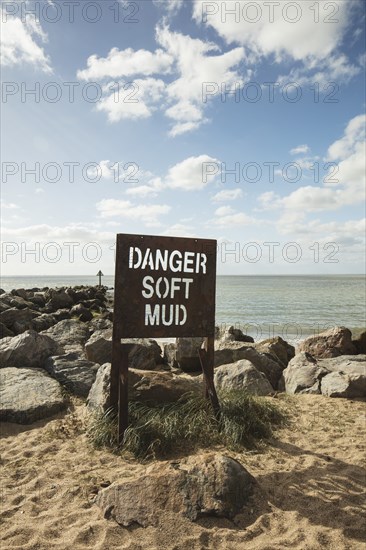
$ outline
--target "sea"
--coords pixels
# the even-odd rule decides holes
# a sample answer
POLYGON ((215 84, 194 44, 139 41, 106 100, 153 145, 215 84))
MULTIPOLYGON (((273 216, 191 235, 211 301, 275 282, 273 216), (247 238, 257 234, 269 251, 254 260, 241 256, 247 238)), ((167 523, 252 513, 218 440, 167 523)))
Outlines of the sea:
MULTIPOLYGON (((256 341, 276 336, 280 336, 289 342, 294 344, 311 335, 315 335, 334 326, 346 326, 356 333, 366 326, 366 278, 362 275, 342 275, 262 276, 218 276, 216 287, 216 325, 223 327, 233 326, 240 329, 246 334, 252 336, 256 341)), ((33 277, 2 277, 0 286, 6 291, 16 288, 38 288, 97 284, 97 278, 93 276, 35 276, 33 277)), ((113 294, 114 276, 104 276, 101 283, 109 288, 109 292, 113 294)))

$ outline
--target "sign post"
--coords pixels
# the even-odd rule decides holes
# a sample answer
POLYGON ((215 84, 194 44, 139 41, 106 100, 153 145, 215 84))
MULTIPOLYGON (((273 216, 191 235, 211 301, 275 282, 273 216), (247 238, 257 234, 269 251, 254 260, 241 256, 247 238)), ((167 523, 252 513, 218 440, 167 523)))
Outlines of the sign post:
POLYGON ((118 411, 119 429, 119 443, 122 443, 124 433, 128 425, 128 354, 134 344, 123 344, 122 340, 129 338, 197 337, 205 337, 205 349, 198 350, 206 388, 206 396, 210 399, 216 415, 219 416, 219 404, 215 390, 213 373, 215 318, 216 262, 217 242, 214 240, 118 234, 116 246, 116 260, 112 359, 110 396, 111 406, 118 411))

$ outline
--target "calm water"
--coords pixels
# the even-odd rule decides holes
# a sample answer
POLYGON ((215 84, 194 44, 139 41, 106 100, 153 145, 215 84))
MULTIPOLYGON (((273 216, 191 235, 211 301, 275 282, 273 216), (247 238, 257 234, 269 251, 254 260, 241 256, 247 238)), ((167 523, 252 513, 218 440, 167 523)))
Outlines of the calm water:
MULTIPOLYGON (((219 276, 217 280, 216 324, 232 324, 258 339, 279 335, 292 342, 296 342, 311 334, 315 334, 335 325, 342 325, 353 329, 366 326, 365 314, 366 304, 366 280, 364 276, 317 276, 219 276)), ((5 290, 16 288, 48 287, 78 285, 93 285, 97 283, 97 277, 68 277, 3 277, 0 286, 5 290)), ((114 283, 114 276, 104 276, 102 283, 112 288, 114 283)))

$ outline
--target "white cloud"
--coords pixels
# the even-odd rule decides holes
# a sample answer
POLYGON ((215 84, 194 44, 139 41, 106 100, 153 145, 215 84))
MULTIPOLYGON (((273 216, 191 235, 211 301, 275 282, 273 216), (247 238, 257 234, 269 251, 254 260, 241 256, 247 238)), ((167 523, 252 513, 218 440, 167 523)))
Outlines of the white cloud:
POLYGON ((205 163, 218 163, 218 160, 206 155, 201 155, 196 157, 190 157, 170 168, 164 180, 164 186, 173 189, 182 189, 187 191, 194 190, 198 190, 202 189, 215 179, 215 174, 207 174, 207 177, 203 177, 205 173, 204 169, 205 163))
POLYGON ((1 28, 0 39, 0 58, 2 65, 7 66, 19 65, 24 63, 32 65, 39 68, 44 72, 48 73, 52 72, 49 59, 44 50, 36 41, 47 42, 47 36, 42 29, 41 25, 35 22, 34 17, 26 18, 24 22, 19 18, 6 16, 3 7, 0 10, 2 19, 0 23, 1 28))
POLYGON ((310 150, 309 146, 305 144, 304 145, 300 145, 290 150, 290 154, 292 155, 303 154, 307 154, 310 150))
POLYGON ((229 215, 235 213, 235 211, 232 207, 228 206, 223 206, 216 209, 215 214, 215 215, 220 217, 229 215))
POLYGON ((91 242, 101 242, 106 243, 113 242, 115 238, 115 233, 106 232, 92 226, 93 224, 70 223, 64 226, 53 226, 46 224, 38 224, 24 227, 12 228, 2 228, 2 235, 7 238, 16 240, 38 242, 80 242, 84 243, 91 242))
POLYGON ((185 224, 179 223, 178 223, 169 227, 160 234, 168 236, 185 237, 197 237, 197 232, 192 233, 192 226, 189 226, 185 224))
POLYGON ((152 186, 148 185, 140 185, 142 186, 131 187, 126 190, 126 194, 132 196, 134 196, 144 198, 149 196, 152 197, 156 196, 158 194, 158 190, 152 186))
POLYGON ((102 97, 96 107, 97 110, 106 112, 110 122, 118 122, 125 119, 134 119, 147 118, 151 116, 153 111, 159 108, 157 104, 162 98, 166 86, 162 80, 151 78, 145 79, 137 79, 132 83, 119 83, 120 87, 119 91, 116 91, 102 97))
POLYGON ((328 160, 337 161, 329 170, 323 186, 302 186, 286 196, 281 197, 272 191, 261 194, 258 199, 262 209, 269 210, 281 208, 285 210, 283 217, 287 219, 289 212, 291 216, 303 215, 307 212, 318 212, 338 209, 346 205, 365 203, 365 183, 366 166, 365 155, 365 115, 355 116, 348 124, 343 137, 332 144, 328 150, 328 160))
POLYGON ((0 208, 3 209, 12 210, 21 208, 16 204, 14 203, 9 203, 2 200, 0 202, 0 208))
POLYGON ((273 54, 279 62, 284 56, 289 56, 295 60, 303 60, 310 57, 318 59, 326 59, 337 47, 341 41, 349 20, 353 2, 345 2, 341 0, 335 0, 332 4, 336 13, 333 18, 333 22, 325 22, 326 16, 331 16, 330 12, 325 12, 322 5, 318 6, 321 11, 319 22, 315 22, 315 14, 310 2, 287 2, 283 0, 275 3, 273 17, 271 18, 269 5, 265 6, 260 3, 249 3, 245 0, 225 1, 211 3, 211 7, 199 0, 195 0, 193 16, 198 24, 203 23, 214 28, 229 44, 235 43, 240 44, 261 55, 267 56, 273 54), (253 7, 247 9, 247 4, 257 4, 253 7), (208 11, 214 12, 209 16, 208 11), (230 16, 229 11, 234 12, 230 16))
POLYGON ((234 189, 228 190, 223 190, 217 193, 213 196, 211 200, 214 202, 218 202, 233 201, 238 199, 242 197, 243 193, 242 189, 238 188, 234 189))
POLYGON ((228 88, 245 83, 244 79, 237 69, 245 57, 244 48, 238 47, 222 54, 216 44, 192 38, 177 32, 173 32, 165 25, 156 28, 156 40, 160 48, 152 52, 145 50, 135 51, 131 49, 124 50, 112 49, 106 58, 101 58, 95 55, 90 56, 87 61, 87 69, 77 71, 78 78, 86 80, 105 80, 113 78, 119 81, 104 84, 104 95, 96 109, 106 112, 110 122, 117 122, 126 118, 145 118, 150 116, 154 110, 161 110, 173 123, 168 134, 173 137, 195 130, 208 120, 204 115, 207 101, 202 98, 204 83, 218 82, 228 88), (120 78, 136 77, 130 86, 134 88, 126 93, 122 87, 128 83, 120 78), (159 78, 151 77, 159 74, 159 78))
POLYGON ((117 48, 112 48, 105 59, 94 55, 90 56, 87 61, 87 69, 77 71, 77 77, 82 80, 100 80, 106 78, 111 78, 118 79, 124 77, 129 77, 139 75, 149 76, 155 74, 164 74, 170 72, 173 60, 172 56, 160 49, 153 52, 141 49, 136 51, 131 48, 120 50, 117 48))
POLYGON ((162 215, 169 213, 171 207, 167 205, 161 205, 157 204, 149 205, 146 204, 136 205, 127 200, 109 199, 103 199, 95 205, 102 218, 118 217, 136 220, 139 220, 140 222, 150 226, 159 224, 158 218, 162 215))

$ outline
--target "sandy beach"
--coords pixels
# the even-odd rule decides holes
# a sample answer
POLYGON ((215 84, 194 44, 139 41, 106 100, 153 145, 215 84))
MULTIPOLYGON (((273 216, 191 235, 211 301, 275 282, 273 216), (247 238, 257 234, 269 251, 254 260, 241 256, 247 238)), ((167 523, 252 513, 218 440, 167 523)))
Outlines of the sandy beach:
POLYGON ((180 550, 193 549, 254 550, 311 549, 358 550, 365 547, 365 449, 366 431, 364 402, 328 398, 316 395, 299 395, 280 399, 290 414, 291 425, 276 432, 276 437, 260 451, 237 453, 223 450, 241 462, 258 481, 249 503, 234 521, 207 517, 195 523, 167 514, 161 517, 157 527, 121 527, 112 520, 104 519, 101 511, 93 502, 93 497, 100 488, 112 482, 133 476, 146 466, 126 457, 121 458, 105 450, 95 450, 90 447, 83 432, 84 405, 76 400, 66 415, 60 415, 48 422, 42 421, 27 427, 6 423, 1 425, 2 508, 2 550, 20 548, 25 550, 72 549, 180 550))

